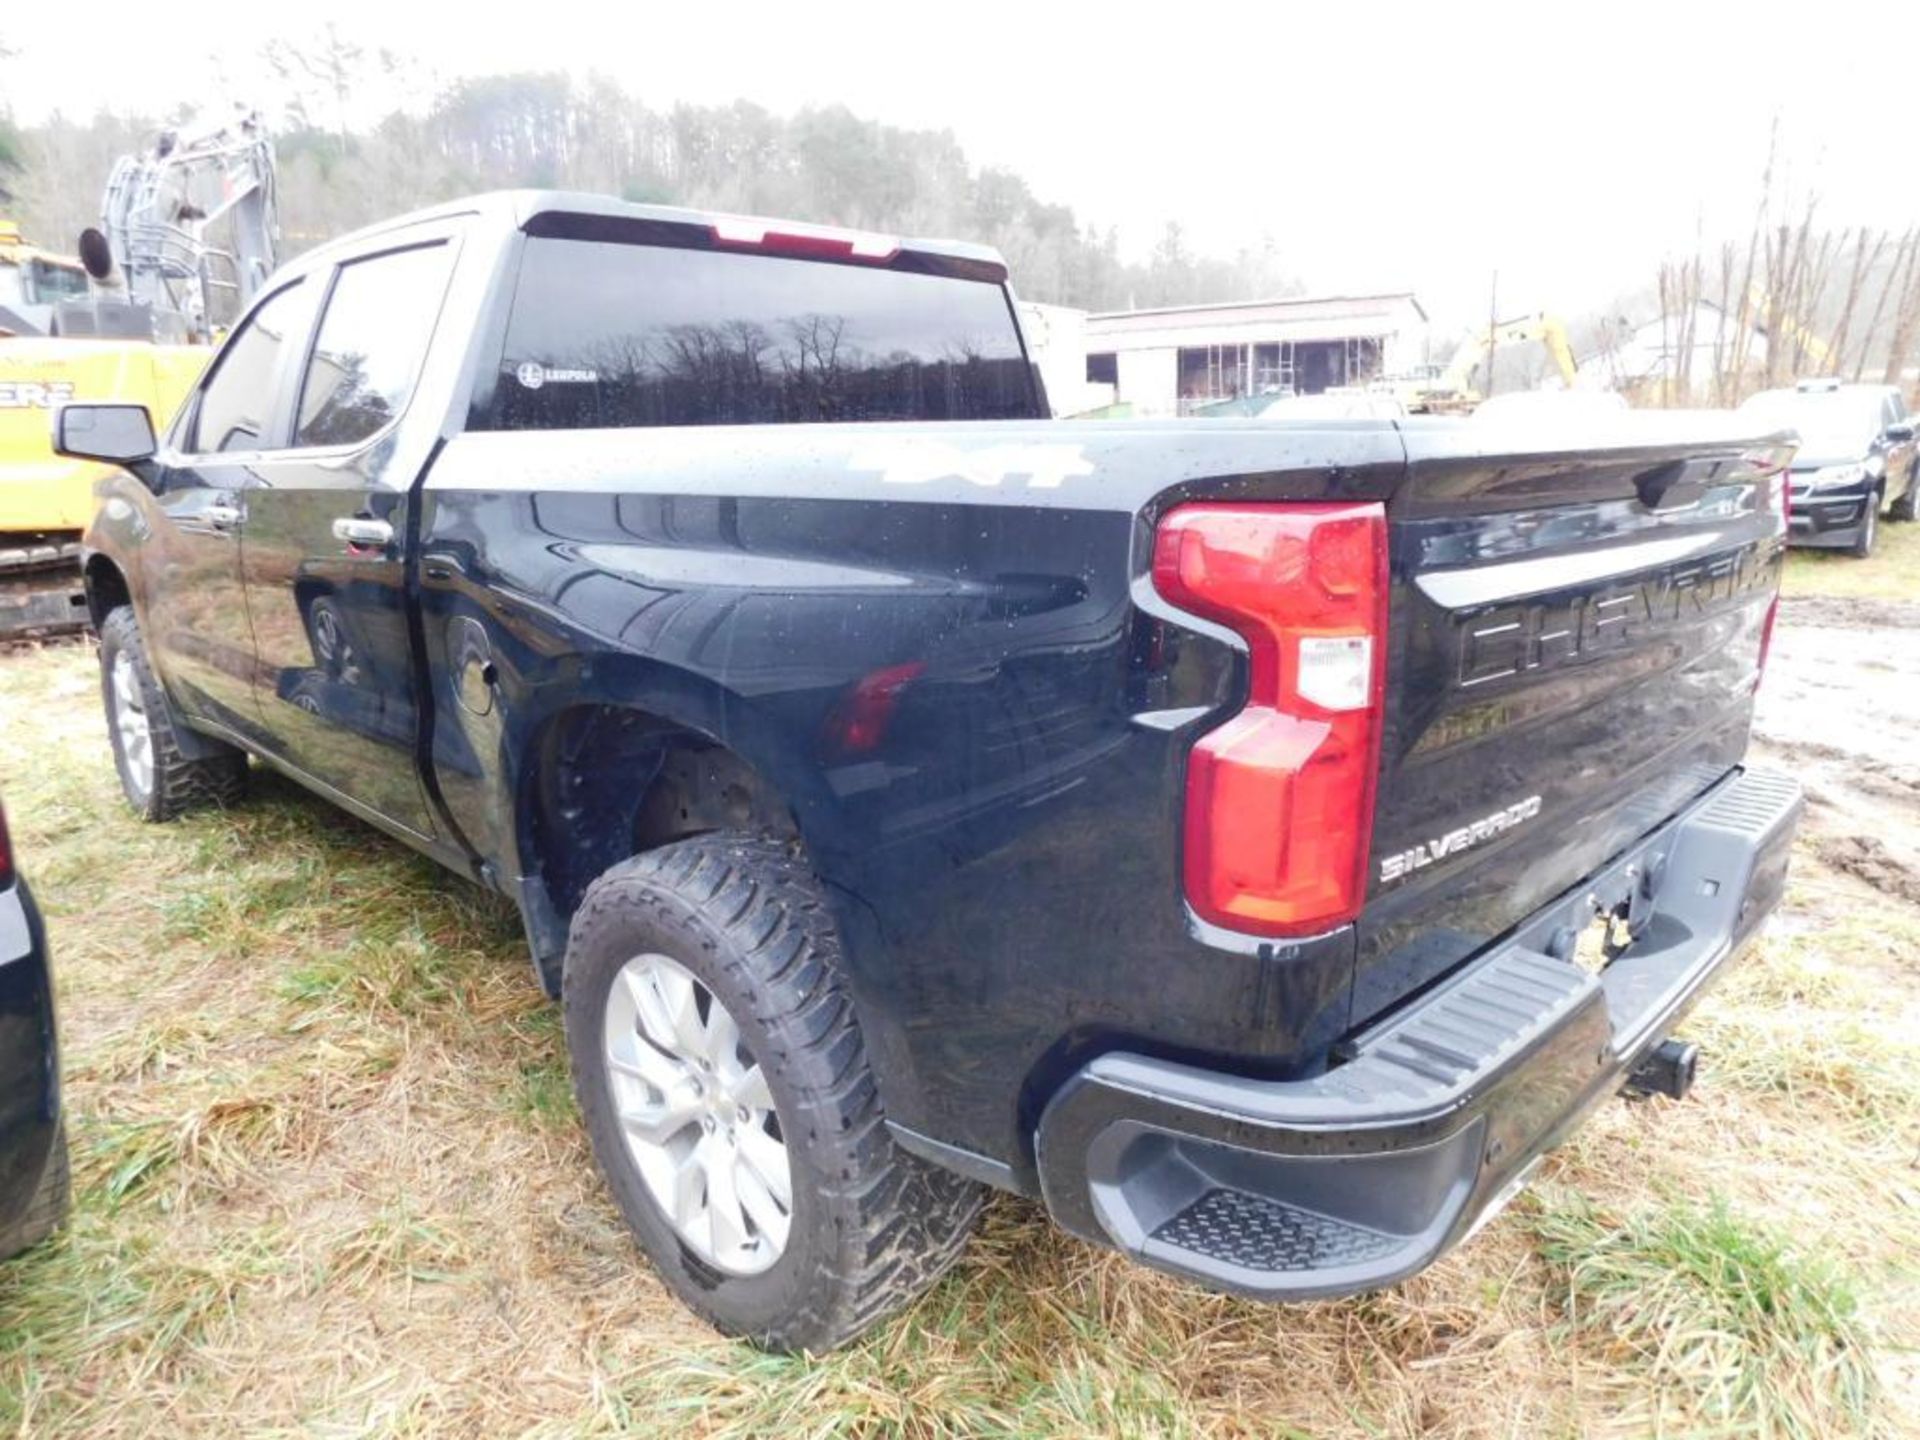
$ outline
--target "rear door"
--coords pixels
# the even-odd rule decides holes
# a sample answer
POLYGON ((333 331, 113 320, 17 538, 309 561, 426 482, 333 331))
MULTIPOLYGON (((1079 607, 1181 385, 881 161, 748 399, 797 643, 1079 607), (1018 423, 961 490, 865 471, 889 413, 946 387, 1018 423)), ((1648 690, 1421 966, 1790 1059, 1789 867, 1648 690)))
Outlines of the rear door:
POLYGON ((1388 508, 1393 584, 1386 719, 1376 805, 1369 898, 1359 932, 1354 1017, 1359 1022, 1437 977, 1583 877, 1735 767, 1746 747, 1762 643, 1784 553, 1782 452, 1723 445, 1605 442, 1601 447, 1537 451, 1442 422, 1408 427, 1409 472, 1388 508))
POLYGON ((451 229, 420 228, 342 261, 313 280, 325 292, 293 392, 286 445, 257 467, 248 501, 244 578, 259 660, 255 689, 269 749, 293 767, 424 839, 437 834, 414 757, 420 707, 405 605, 405 554, 411 485, 436 430, 430 424, 414 444, 404 443, 398 425, 414 394, 450 277, 457 238, 451 229))

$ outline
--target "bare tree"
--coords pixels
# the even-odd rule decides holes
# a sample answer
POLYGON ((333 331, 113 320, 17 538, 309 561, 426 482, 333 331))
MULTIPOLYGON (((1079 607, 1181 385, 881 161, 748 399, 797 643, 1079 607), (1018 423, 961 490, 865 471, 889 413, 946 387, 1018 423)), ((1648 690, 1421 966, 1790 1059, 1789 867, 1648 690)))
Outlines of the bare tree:
MULTIPOLYGON (((1819 224, 1820 198, 1816 191, 1795 197, 1783 193, 1779 126, 1775 124, 1750 229, 1743 244, 1723 240, 1714 255, 1700 239, 1691 256, 1663 260, 1656 285, 1667 370, 1660 385, 1641 398, 1663 404, 1692 404, 1706 398, 1721 406, 1735 404, 1756 386, 1774 386, 1810 369, 1841 370, 1862 299, 1874 273, 1879 243, 1869 246, 1867 232, 1832 232, 1819 224), (1837 323, 1826 325, 1837 270, 1851 255, 1850 274, 1839 292, 1837 323), (1714 330, 1710 342, 1698 332, 1710 317, 1714 330)), ((1920 244, 1895 256, 1895 273, 1881 289, 1881 304, 1898 295, 1895 314, 1905 314, 1906 297, 1913 296, 1912 325, 1895 337, 1902 357, 1920 341, 1920 244)), ((1864 355, 1883 331, 1877 310, 1862 341, 1864 355)))
POLYGON ((1732 352, 1727 348, 1735 341, 1731 329, 1731 308, 1733 276, 1737 253, 1734 243, 1730 241, 1721 246, 1719 267, 1720 283, 1714 334, 1712 390, 1713 403, 1717 406, 1729 406, 1735 398, 1728 380, 1728 361, 1732 352))
POLYGON ((1863 226, 1855 241, 1854 260, 1839 317, 1833 330, 1830 345, 1832 374, 1843 373, 1851 323, 1860 298, 1866 277, 1885 246, 1887 235, 1884 231, 1875 236, 1870 250, 1867 243, 1868 232, 1863 226))
POLYGON ((1915 243, 1910 246, 1906 273, 1895 312, 1882 379, 1884 383, 1897 384, 1901 381, 1907 360, 1920 336, 1920 235, 1916 235, 1915 243))
POLYGON ((306 95, 317 86, 332 109, 331 125, 343 156, 349 145, 348 102, 364 72, 367 56, 363 47, 341 38, 335 22, 327 21, 311 45, 299 45, 287 39, 270 39, 261 49, 261 57, 287 87, 292 97, 290 109, 297 121, 317 128, 327 128, 306 109, 306 95))
POLYGON ((1920 241, 1920 231, 1910 227, 1902 236, 1895 252, 1892 266, 1881 289, 1861 345, 1860 353, 1852 377, 1856 382, 1863 378, 1874 338, 1878 335, 1889 298, 1893 296, 1901 282, 1902 271, 1911 265, 1911 259, 1916 243, 1920 241))
POLYGON ((1731 367, 1735 389, 1741 384, 1740 378, 1746 374, 1756 325, 1753 291, 1756 263, 1759 258, 1773 188, 1779 148, 1779 118, 1776 112, 1771 126, 1768 150, 1754 224, 1749 236, 1744 270, 1737 295, 1738 307, 1731 367))

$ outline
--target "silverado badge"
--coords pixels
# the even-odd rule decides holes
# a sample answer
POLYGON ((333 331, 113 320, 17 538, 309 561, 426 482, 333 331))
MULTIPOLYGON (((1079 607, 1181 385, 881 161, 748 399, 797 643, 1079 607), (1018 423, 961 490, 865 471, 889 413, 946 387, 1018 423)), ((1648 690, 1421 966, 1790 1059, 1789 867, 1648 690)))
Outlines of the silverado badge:
POLYGON ((1400 852, 1384 857, 1380 865, 1380 879, 1383 884, 1395 881, 1450 855, 1456 854, 1515 827, 1538 814, 1542 804, 1541 797, 1536 794, 1498 811, 1400 852))

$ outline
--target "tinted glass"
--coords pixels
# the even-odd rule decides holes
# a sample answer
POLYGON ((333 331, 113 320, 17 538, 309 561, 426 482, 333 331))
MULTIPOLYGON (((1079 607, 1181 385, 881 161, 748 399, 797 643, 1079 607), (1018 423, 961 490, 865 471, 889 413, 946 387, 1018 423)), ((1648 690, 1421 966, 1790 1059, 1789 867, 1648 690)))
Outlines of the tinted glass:
POLYGON ((217 368, 201 393, 191 450, 198 453, 260 449, 272 399, 276 367, 290 327, 298 321, 298 283, 272 295, 228 341, 220 353, 217 368))
POLYGON ((88 297, 89 289, 85 272, 79 269, 52 265, 41 262, 33 262, 33 271, 38 300, 42 303, 53 303, 69 300, 83 300, 88 297))
POLYGON ((1005 292, 994 283, 803 259, 536 236, 527 242, 492 406, 473 420, 477 428, 520 429, 1033 417, 1040 412, 1005 292))
POLYGON ((450 253, 444 243, 375 256, 342 267, 332 289, 303 382, 293 444, 308 447, 351 444, 377 432, 404 409, 417 379, 445 288, 450 253))

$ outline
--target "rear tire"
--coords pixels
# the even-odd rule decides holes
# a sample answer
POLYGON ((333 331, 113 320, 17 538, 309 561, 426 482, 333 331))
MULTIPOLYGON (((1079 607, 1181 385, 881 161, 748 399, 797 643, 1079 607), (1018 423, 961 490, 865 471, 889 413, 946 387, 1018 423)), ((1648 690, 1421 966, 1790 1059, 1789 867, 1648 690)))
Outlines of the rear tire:
POLYGON ((45 1240, 58 1229, 69 1209, 71 1184, 68 1145, 63 1125, 56 1133, 53 1150, 49 1156, 37 1192, 24 1214, 12 1224, 0 1229, 0 1260, 6 1260, 45 1240))
POLYGON ((900 1150, 887 1131, 859 1028, 839 973, 840 941, 817 882, 793 843, 722 832, 667 845, 616 865, 591 885, 573 920, 563 982, 565 1025, 578 1098, 599 1164, 628 1223, 659 1273, 683 1301, 722 1331, 781 1351, 822 1351, 844 1343, 912 1300, 944 1272, 960 1252, 982 1206, 983 1188, 900 1150), (758 1183, 771 1170, 786 1182, 784 1215, 777 1203, 781 1185, 758 1183), (722 1202, 738 1200, 732 1221, 719 1224, 722 1202), (722 1074, 731 1065, 735 1078, 720 1099, 722 1074), (766 1166, 748 1157, 749 1148, 773 1156, 766 1166))
POLYGON ((209 751, 206 758, 190 759, 182 752, 179 737, 183 724, 152 671, 134 611, 128 605, 113 609, 99 628, 103 700, 115 762, 125 797, 136 813, 149 822, 168 822, 197 807, 235 805, 245 794, 248 770, 246 753, 223 742, 196 735, 195 742, 209 751))
POLYGON ((1876 491, 1868 496, 1859 534, 1849 552, 1854 558, 1865 559, 1871 555, 1877 535, 1879 512, 1881 497, 1876 491))

